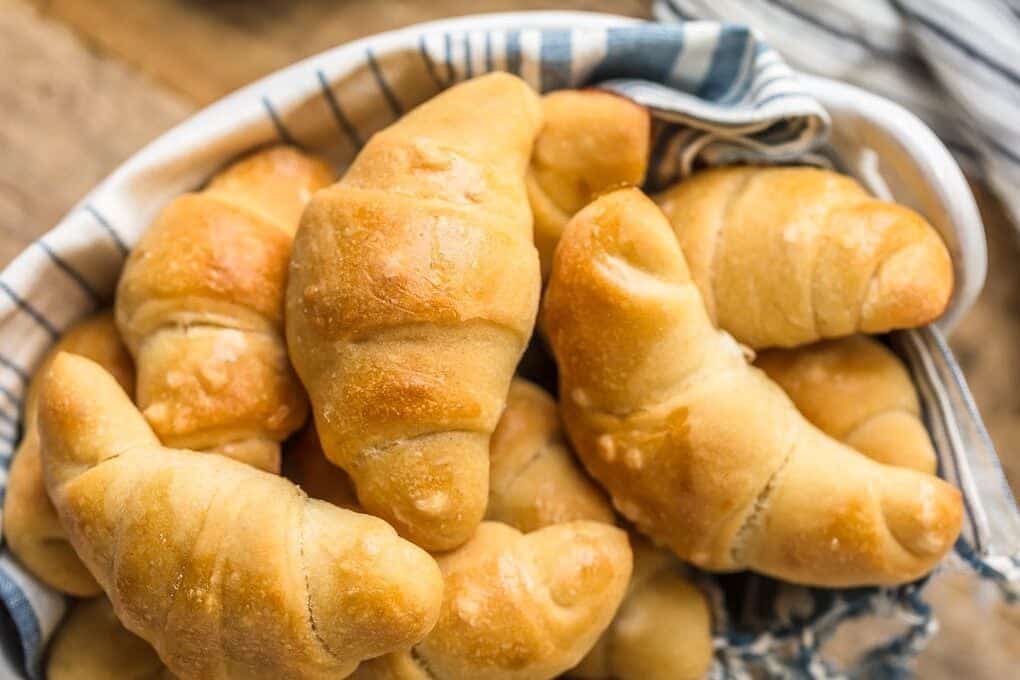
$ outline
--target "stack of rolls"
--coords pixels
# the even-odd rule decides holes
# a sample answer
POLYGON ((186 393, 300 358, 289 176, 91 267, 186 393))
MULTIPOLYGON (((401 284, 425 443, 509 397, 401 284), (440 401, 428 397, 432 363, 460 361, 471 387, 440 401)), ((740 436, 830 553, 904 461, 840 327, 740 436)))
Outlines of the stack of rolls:
POLYGON ((708 674, 713 659, 712 614, 689 564, 712 573, 748 569, 799 584, 833 587, 904 584, 933 570, 961 531, 961 495, 940 479, 913 385, 899 359, 869 334, 930 323, 946 308, 953 286, 950 258, 937 232, 914 211, 872 198, 850 178, 811 168, 733 167, 702 171, 651 199, 640 192, 649 157, 649 113, 626 99, 590 89, 538 95, 517 77, 498 72, 468 80, 437 95, 374 136, 337 182, 326 163, 292 146, 255 150, 166 207, 128 257, 112 308, 70 329, 39 366, 26 401, 25 430, 9 479, 2 530, 18 561, 47 584, 78 599, 49 649, 48 677, 341 678, 396 680, 694 679, 708 674), (559 397, 515 374, 528 342, 556 359, 559 397))

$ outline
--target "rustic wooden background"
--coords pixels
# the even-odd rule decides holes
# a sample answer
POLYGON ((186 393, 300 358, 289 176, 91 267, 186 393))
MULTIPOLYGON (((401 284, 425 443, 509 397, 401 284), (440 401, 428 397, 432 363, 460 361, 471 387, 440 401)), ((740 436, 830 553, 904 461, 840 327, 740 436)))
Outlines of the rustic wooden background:
MULTIPOLYGON (((427 0, 312 0, 305 2, 282 0, 0 0, 0 265, 4 265, 30 241, 52 226, 77 199, 136 149, 192 112, 251 80, 302 57, 361 36, 422 21, 468 13, 534 9, 580 9, 648 17, 647 0, 427 0)), ((990 276, 976 309, 964 320, 953 341, 1015 489, 1020 489, 1020 271, 1020 245, 997 203, 979 187, 975 187, 989 234, 990 276)), ((994 593, 963 574, 942 574, 930 590, 943 628, 918 664, 919 678, 1008 678, 1020 673, 1020 609, 999 604, 994 593)), ((877 624, 866 623, 848 629, 832 644, 837 657, 875 633, 877 624)))

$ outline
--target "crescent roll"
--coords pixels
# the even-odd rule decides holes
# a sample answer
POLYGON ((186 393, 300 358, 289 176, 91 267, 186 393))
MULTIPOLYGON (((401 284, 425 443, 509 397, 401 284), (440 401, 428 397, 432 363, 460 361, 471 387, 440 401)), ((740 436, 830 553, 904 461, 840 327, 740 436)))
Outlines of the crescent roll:
POLYGON ((670 188, 656 198, 673 227, 711 320, 741 343, 756 349, 776 346, 789 347, 860 332, 875 333, 924 325, 938 318, 947 306, 954 286, 951 258, 938 232, 917 213, 903 206, 875 199, 852 178, 826 170, 803 167, 723 167, 700 172, 670 188))
POLYGON ((714 328, 670 226, 661 211, 638 190, 622 190, 600 197, 571 221, 558 248, 545 301, 544 322, 560 371, 561 414, 572 444, 591 474, 607 488, 617 509, 653 539, 699 567, 720 571, 751 569, 795 583, 831 587, 900 584, 927 574, 954 544, 963 522, 961 496, 954 487, 930 475, 876 463, 811 426, 777 385, 748 364, 740 345, 714 328))
POLYGON ((149 227, 127 259, 118 285, 115 307, 118 326, 137 364, 136 400, 149 423, 167 446, 218 452, 269 471, 279 472, 281 442, 307 418, 307 401, 287 358, 283 327, 284 295, 291 247, 300 214, 314 191, 328 184, 334 176, 326 164, 291 147, 278 146, 251 154, 224 169, 201 192, 185 194, 169 204, 149 227))
POLYGON ((513 372, 533 331, 541 283, 524 181, 528 158, 542 121, 538 96, 520 79, 503 72, 462 82, 427 101, 370 139, 339 183, 318 193, 304 214, 294 245, 287 297, 287 338, 294 365, 310 395, 318 433, 327 457, 352 477, 362 507, 389 522, 404 536, 428 550, 449 550, 468 540, 483 516, 488 493, 489 439, 502 410, 513 372))
POLYGON ((44 376, 39 395, 39 422, 45 483, 73 547, 106 593, 124 627, 151 644, 172 673, 187 678, 338 678, 349 674, 363 660, 412 646, 431 630, 439 614, 443 589, 441 573, 430 555, 400 537, 384 521, 311 499, 287 480, 226 457, 166 448, 112 377, 88 359, 61 352, 44 376))

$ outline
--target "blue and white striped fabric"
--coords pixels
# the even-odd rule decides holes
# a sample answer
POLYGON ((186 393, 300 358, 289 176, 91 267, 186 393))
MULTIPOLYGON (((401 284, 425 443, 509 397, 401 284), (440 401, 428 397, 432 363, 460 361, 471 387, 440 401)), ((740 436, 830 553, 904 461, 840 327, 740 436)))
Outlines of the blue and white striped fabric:
MULTIPOLYGON (((196 187, 231 158, 260 145, 282 140, 319 152, 344 167, 373 133, 453 83, 496 69, 517 73, 540 91, 597 84, 639 100, 656 114, 656 136, 649 186, 661 185, 686 174, 699 164, 741 161, 785 162, 821 159, 830 118, 773 50, 745 27, 704 22, 664 26, 595 15, 535 13, 471 18, 406 29, 346 45, 290 67, 224 99, 155 141, 128 161, 75 207, 55 229, 31 246, 0 275, 0 488, 18 436, 21 405, 33 367, 62 332, 94 308, 109 304, 124 257, 159 210, 177 195, 196 187)), ((875 664, 892 668, 924 641, 934 625, 916 584, 895 590, 822 591, 770 583, 784 594, 756 607, 763 627, 746 627, 719 614, 717 673, 733 676, 760 667, 829 676, 818 646, 840 621, 889 604, 911 625, 907 633, 874 654, 875 664), (788 608, 791 598, 803 604, 788 608)), ((992 451, 957 370, 936 329, 907 333, 908 357, 919 382, 944 472, 961 486, 968 498, 968 523, 959 552, 1001 581, 1013 570, 999 525, 988 521, 989 512, 1016 517, 992 451)), ((6 611, 0 613, 0 676, 9 677, 4 668, 23 668, 28 677, 40 678, 45 645, 63 613, 65 601, 26 573, 4 548, 0 555, 0 596, 6 611)), ((953 242, 953 224, 945 224, 947 241, 953 242)))
POLYGON ((655 17, 670 22, 693 18, 741 22, 755 27, 795 68, 851 82, 902 104, 930 125, 969 173, 984 178, 1008 210, 1016 227, 1020 225, 1020 109, 1020 0, 859 0, 852 2, 831 0, 656 0, 655 17))

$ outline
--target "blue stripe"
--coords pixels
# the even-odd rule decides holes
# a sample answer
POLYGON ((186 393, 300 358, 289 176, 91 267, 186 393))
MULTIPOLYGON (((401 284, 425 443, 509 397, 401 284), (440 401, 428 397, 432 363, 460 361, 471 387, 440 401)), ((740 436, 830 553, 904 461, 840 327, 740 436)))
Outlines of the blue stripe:
POLYGON ((755 84, 755 78, 752 67, 753 60, 757 59, 758 51, 752 48, 754 41, 752 35, 748 33, 743 50, 744 55, 740 62, 734 84, 730 87, 730 91, 719 100, 719 104, 725 104, 736 107, 738 102, 742 102, 748 92, 755 84))
POLYGON ((468 79, 473 78, 472 54, 472 50, 470 42, 470 34, 466 32, 464 34, 465 74, 468 79))
POLYGON ((797 79, 792 74, 784 73, 784 74, 764 79, 757 83, 751 91, 748 97, 752 101, 758 97, 764 89, 776 82, 787 81, 794 81, 797 79))
POLYGON ((683 20, 698 20, 698 17, 683 10, 675 0, 667 0, 666 5, 668 10, 683 20))
POLYGON ((959 36, 952 33, 942 25, 925 16, 906 7, 898 0, 893 0, 894 4, 909 17, 917 21, 941 38, 948 44, 1009 80, 1015 85, 1020 85, 1020 73, 1013 70, 1008 66, 993 59, 959 36))
POLYGON ((486 31, 485 36, 485 64, 486 72, 492 72, 494 69, 494 63, 492 47, 491 32, 486 31))
POLYGON ((0 280, 0 289, 21 309, 28 315, 55 340, 59 337, 59 332, 45 316, 34 307, 26 301, 4 282, 0 280))
POLYGON ((850 32, 828 23, 816 16, 808 13, 802 9, 804 5, 795 5, 785 0, 767 0, 770 4, 803 21, 842 40, 853 43, 887 59, 903 63, 909 63, 915 67, 924 65, 922 60, 916 55, 911 53, 887 48, 871 43, 861 36, 850 32))
MULTIPOLYGON (((678 130, 673 126, 667 126, 663 125, 657 132, 653 142, 648 165, 646 169, 646 175, 645 182, 652 174, 653 170, 658 171, 661 167, 666 151, 669 147, 670 143, 673 138, 673 134, 677 134, 678 130)), ((655 189, 661 188, 656 185, 655 189)), ((642 181, 642 186, 646 183, 642 181)))
POLYGON ((92 301, 96 307, 103 302, 102 297, 80 273, 53 251, 51 247, 42 240, 39 240, 35 242, 64 273, 75 282, 92 301))
POLYGON ((4 574, 0 574, 0 596, 17 629, 28 672, 34 677, 39 677, 39 670, 36 666, 41 658, 41 628, 35 612, 29 600, 20 587, 15 581, 4 574))
POLYGON ((760 63, 755 68, 752 75, 756 78, 762 75, 767 69, 785 65, 785 63, 775 59, 765 62, 763 54, 759 54, 757 58, 760 63))
POLYGON ((341 130, 345 133, 356 150, 360 150, 363 146, 363 142, 357 130, 345 114, 334 94, 323 71, 317 69, 317 75, 323 95, 335 119, 341 130))
MULTIPOLYGON (((981 538, 978 534, 973 508, 967 494, 961 493, 966 518, 969 525, 974 528, 975 545, 981 550, 981 538)), ((931 385, 920 357, 920 350, 910 343, 906 343, 908 351, 911 355, 918 355, 910 364, 914 366, 922 384, 931 385)), ((947 433, 945 439, 949 449, 948 459, 952 465, 955 478, 962 481, 964 477, 961 473, 960 462, 950 439, 947 433)), ((942 400, 934 397, 932 406, 938 411, 938 422, 943 423, 952 422, 952 414, 947 412, 943 407, 942 400)), ((933 356, 937 355, 928 346, 927 338, 923 332, 918 332, 915 336, 920 344, 933 356)), ((937 382, 941 379, 936 365, 933 380, 937 382)), ((922 405, 926 411, 932 407, 926 403, 922 405)), ((933 419, 935 414, 929 414, 933 419)), ((932 392, 934 388, 929 387, 932 392)))
POLYGON ((990 146, 996 152, 1016 164, 1020 165, 1020 155, 1019 155, 1010 149, 1004 146, 996 140, 980 131, 979 132, 982 141, 990 146))
POLYGON ((452 36, 447 32, 444 36, 444 51, 446 63, 447 75, 447 83, 450 84, 454 83, 456 76, 452 56, 452 36))
POLYGON ((267 96, 263 96, 261 100, 266 112, 275 128, 278 135, 284 143, 295 146, 299 146, 284 125, 278 114, 273 106, 267 96))
MULTIPOLYGON (((944 338, 937 329, 929 327, 926 331, 930 339, 929 344, 933 344, 942 357, 955 385, 959 398, 968 414, 974 430, 984 446, 994 454, 996 449, 979 412, 961 369, 952 354, 944 338)), ((1000 490, 1009 501, 1015 515, 1020 512, 1013 494, 1001 466, 1001 462, 996 454, 991 457, 1000 485, 1000 490)))
MULTIPOLYGON (((6 356, 4 354, 0 354, 0 364, 12 371, 19 379, 23 385, 27 385, 29 383, 30 377, 28 373, 22 368, 16 364, 6 356)), ((20 400, 15 400, 17 404, 20 400)))
POLYGON ((117 231, 113 228, 111 223, 91 204, 86 204, 83 209, 91 215, 97 222, 109 235, 122 255, 126 257, 129 253, 129 249, 117 231))
POLYGON ((20 410, 21 404, 22 402, 20 398, 3 385, 0 385, 0 394, 3 394, 11 403, 16 409, 20 410))
MULTIPOLYGON (((957 541, 954 547, 957 554, 980 576, 984 578, 999 581, 1004 580, 1004 575, 997 570, 988 565, 974 549, 961 536, 957 541)), ((1015 558, 1010 559, 1015 563, 1015 558)))
POLYGON ((513 74, 520 75, 521 63, 520 31, 514 30, 507 33, 505 49, 506 53, 506 66, 508 71, 513 74))
POLYGON ((719 35, 713 54, 709 70, 704 80, 696 93, 698 97, 712 101, 717 100, 729 92, 740 71, 750 36, 748 30, 743 26, 724 25, 719 35))
POLYGON ((382 70, 376 60, 372 50, 369 47, 366 51, 366 58, 371 71, 378 86, 389 106, 394 116, 398 118, 403 115, 403 109, 399 101, 390 87, 382 70))
POLYGON ((425 35, 421 34, 418 41, 419 48, 419 52, 426 66, 426 69, 438 90, 443 90, 445 87, 444 83, 439 78, 434 61, 430 57, 427 50, 425 35))
POLYGON ((17 418, 9 414, 5 410, 0 409, 0 420, 6 422, 15 426, 16 428, 20 427, 20 423, 17 418))
POLYGON ((546 92, 553 90, 566 88, 570 86, 569 80, 572 69, 572 34, 570 30, 548 30, 542 32, 542 40, 540 54, 541 91, 546 92))
POLYGON ((607 30, 606 56, 588 77, 588 84, 616 78, 635 78, 681 88, 679 84, 670 82, 670 77, 674 64, 682 51, 684 43, 684 30, 676 25, 650 25, 637 28, 612 28, 607 30))
POLYGON ((975 149, 960 142, 944 138, 940 140, 954 153, 962 155, 974 160, 980 157, 980 153, 975 149))

